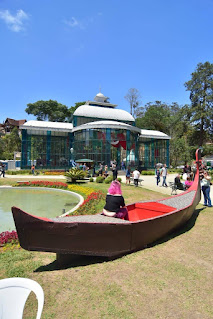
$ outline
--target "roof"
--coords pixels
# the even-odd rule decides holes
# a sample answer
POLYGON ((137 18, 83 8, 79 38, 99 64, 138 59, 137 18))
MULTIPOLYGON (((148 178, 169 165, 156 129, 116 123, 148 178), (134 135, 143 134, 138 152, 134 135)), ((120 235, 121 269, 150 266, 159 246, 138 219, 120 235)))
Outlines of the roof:
POLYGON ((18 120, 13 119, 9 118, 6 118, 5 123, 4 121, 4 125, 8 123, 9 124, 15 126, 19 126, 25 123, 26 121, 26 119, 18 120))
POLYGON ((141 133, 140 137, 149 138, 153 138, 157 139, 155 138, 162 139, 171 139, 171 137, 166 134, 162 132, 153 130, 141 129, 141 133))
POLYGON ((32 120, 27 122, 20 127, 22 129, 27 129, 40 130, 49 131, 49 130, 65 132, 71 132, 72 128, 73 128, 73 124, 69 123, 59 122, 38 121, 32 120))
POLYGON ((97 118, 112 120, 135 122, 134 118, 131 114, 124 110, 112 108, 101 106, 97 106, 85 104, 80 106, 79 106, 76 110, 73 115, 76 116, 86 117, 97 118))
POLYGON ((23 124, 20 128, 22 129, 41 130, 46 131, 53 130, 51 131, 70 132, 74 132, 87 129, 104 129, 108 128, 117 129, 121 129, 128 130, 139 133, 141 138, 145 138, 166 139, 171 139, 171 137, 166 134, 165 133, 153 130, 149 130, 141 129, 137 127, 124 123, 120 122, 107 120, 91 122, 75 127, 74 128, 72 123, 57 122, 39 121, 32 120, 23 124))
POLYGON ((91 129, 97 129, 95 128, 102 129, 108 128, 117 129, 123 129, 133 131, 139 133, 141 132, 141 129, 138 128, 125 123, 114 121, 97 121, 93 122, 90 122, 73 128, 72 132, 75 132, 80 130, 91 129))

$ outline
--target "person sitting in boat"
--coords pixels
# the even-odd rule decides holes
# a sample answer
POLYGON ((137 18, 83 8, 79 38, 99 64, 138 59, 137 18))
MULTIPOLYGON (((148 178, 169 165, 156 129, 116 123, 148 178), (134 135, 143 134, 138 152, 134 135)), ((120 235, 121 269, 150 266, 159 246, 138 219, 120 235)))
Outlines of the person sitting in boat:
POLYGON ((186 189, 190 188, 192 186, 193 182, 190 176, 188 176, 186 182, 185 180, 185 185, 186 189))
POLYGON ((108 190, 108 192, 106 196, 106 203, 103 210, 103 215, 110 217, 114 217, 123 219, 128 220, 128 211, 126 207, 125 208, 125 203, 124 199, 122 195, 121 186, 118 180, 113 180, 108 190))

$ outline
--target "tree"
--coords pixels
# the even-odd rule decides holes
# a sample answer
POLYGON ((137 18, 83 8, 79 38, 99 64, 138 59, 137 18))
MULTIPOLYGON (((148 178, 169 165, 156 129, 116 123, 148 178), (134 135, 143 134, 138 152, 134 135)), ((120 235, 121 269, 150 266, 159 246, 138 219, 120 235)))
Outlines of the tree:
POLYGON ((14 159, 14 152, 20 152, 21 150, 21 139, 18 133, 18 131, 17 127, 14 127, 12 131, 9 135, 5 135, 5 136, 1 138, 0 146, 1 144, 0 150, 0 152, 2 148, 2 155, 1 153, 2 159, 6 159, 11 160, 9 159, 14 159))
POLYGON ((185 83, 186 90, 190 91, 191 109, 191 122, 195 127, 199 136, 199 145, 202 146, 204 142, 208 139, 211 134, 212 136, 213 128, 213 107, 213 64, 207 62, 204 63, 199 63, 195 71, 191 75, 191 80, 185 83))
POLYGON ((137 126, 144 129, 148 129, 157 130, 165 133, 168 134, 170 133, 169 126, 171 113, 170 108, 166 103, 162 103, 161 101, 155 101, 154 103, 150 102, 145 105, 145 109, 144 116, 140 117, 141 118, 136 118, 136 126, 137 126))
POLYGON ((45 121, 46 120, 56 122, 66 122, 68 117, 70 116, 70 111, 67 106, 57 102, 58 101, 51 100, 47 101, 39 100, 38 102, 32 103, 27 104, 27 108, 25 110, 28 114, 32 114, 36 116, 37 120, 45 121))
POLYGON ((170 161, 173 166, 176 167, 180 162, 185 163, 189 162, 191 159, 190 154, 190 150, 186 142, 186 140, 184 136, 180 138, 175 138, 171 139, 170 144, 170 161))
POLYGON ((140 100, 141 96, 139 91, 135 88, 130 88, 127 93, 125 97, 124 98, 129 102, 130 106, 130 114, 134 116, 138 107, 140 106, 140 100))
POLYGON ((5 142, 3 137, 0 137, 0 159, 5 159, 3 155, 5 148, 5 142))
POLYGON ((68 122, 72 122, 73 118, 73 114, 78 107, 85 104, 87 102, 85 101, 81 102, 77 102, 76 101, 75 106, 71 106, 69 109, 70 114, 68 118, 68 122))

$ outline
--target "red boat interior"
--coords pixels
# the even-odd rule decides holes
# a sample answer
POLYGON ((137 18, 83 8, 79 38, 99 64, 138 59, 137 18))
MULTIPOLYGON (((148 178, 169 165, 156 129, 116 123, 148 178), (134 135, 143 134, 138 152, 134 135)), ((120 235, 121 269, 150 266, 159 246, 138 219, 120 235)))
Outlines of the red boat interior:
POLYGON ((163 215, 166 213, 172 212, 172 211, 176 210, 176 208, 162 204, 163 203, 153 202, 148 202, 144 203, 137 203, 130 205, 128 205, 128 220, 131 221, 137 221, 147 219, 154 217, 163 215))

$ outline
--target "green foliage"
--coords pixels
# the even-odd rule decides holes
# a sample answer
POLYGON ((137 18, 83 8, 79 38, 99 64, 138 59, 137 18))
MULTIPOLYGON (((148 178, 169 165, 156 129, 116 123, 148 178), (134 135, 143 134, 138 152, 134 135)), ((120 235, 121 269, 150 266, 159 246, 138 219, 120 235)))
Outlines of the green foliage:
POLYGON ((27 175, 31 174, 31 170, 14 170, 16 171, 12 170, 7 170, 7 174, 10 175, 19 175, 24 174, 22 175, 27 175))
POLYGON ((213 64, 207 62, 204 63, 198 63, 196 70, 191 75, 191 80, 185 83, 186 90, 190 91, 191 109, 191 122, 194 126, 199 136, 199 145, 202 146, 207 139, 211 136, 212 139, 213 129, 213 64))
POLYGON ((105 184, 110 184, 112 182, 113 178, 112 176, 108 176, 104 181, 105 184))
POLYGON ((70 172, 66 172, 65 175, 67 178, 67 180, 73 183, 74 183, 78 180, 83 180, 85 177, 87 173, 82 170, 81 170, 78 168, 72 168, 68 171, 70 172))
POLYGON ((119 176, 117 179, 121 184, 122 180, 119 176))
POLYGON ((94 181, 93 177, 90 177, 89 181, 91 182, 95 182, 94 181))
POLYGON ((153 171, 141 171, 141 175, 155 175, 155 172, 153 171))
POLYGON ((65 122, 70 115, 70 111, 67 106, 57 102, 58 101, 51 100, 47 101, 39 100, 38 102, 32 103, 27 104, 27 108, 25 110, 28 114, 32 114, 36 116, 37 120, 45 121, 46 120, 56 122, 65 122))
POLYGON ((72 122, 73 118, 73 114, 78 107, 85 104, 87 102, 85 101, 81 102, 79 102, 75 103, 75 106, 71 106, 69 109, 70 115, 68 119, 68 122, 72 122))
POLYGON ((104 181, 104 177, 103 176, 99 176, 96 178, 96 182, 99 183, 103 183, 104 181))
POLYGON ((144 129, 148 129, 157 130, 165 133, 168 134, 170 133, 170 120, 171 114, 169 105, 160 101, 156 101, 155 103, 147 103, 145 106, 145 111, 144 116, 136 119, 136 126, 144 129))
POLYGON ((10 134, 4 136, 0 138, 0 151, 1 159, 6 160, 10 160, 14 159, 14 152, 20 152, 21 150, 21 139, 19 135, 17 127, 14 127, 10 134))

